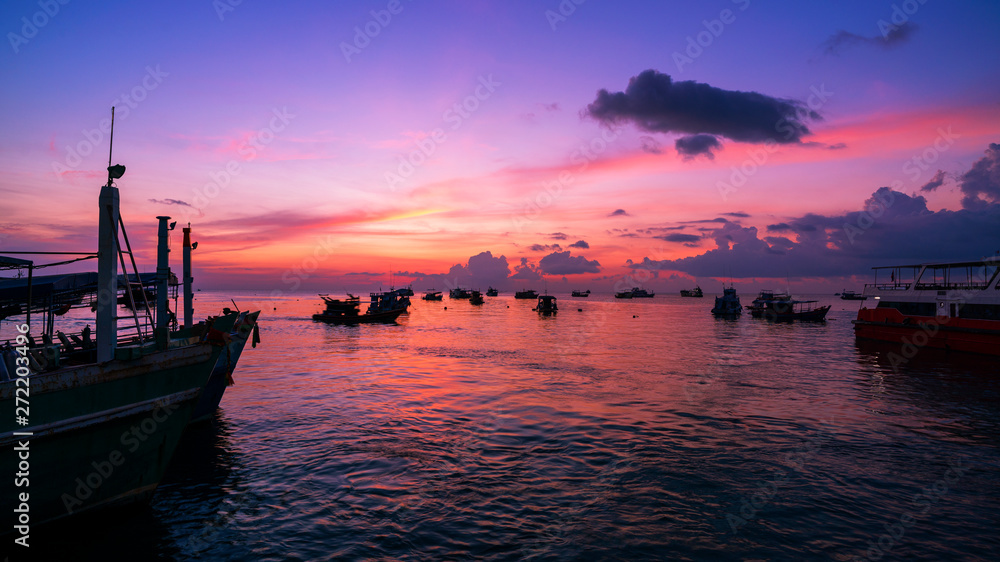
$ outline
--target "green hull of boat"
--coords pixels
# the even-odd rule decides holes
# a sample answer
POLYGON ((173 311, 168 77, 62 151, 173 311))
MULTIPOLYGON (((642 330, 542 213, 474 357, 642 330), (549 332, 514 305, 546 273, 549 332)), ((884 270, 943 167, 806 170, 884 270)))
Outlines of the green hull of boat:
MULTIPOLYGON (((0 401, 4 415, 0 423, 0 446, 5 451, 0 462, 0 471, 9 476, 0 487, 3 497, 19 500, 21 493, 28 493, 28 519, 31 527, 95 509, 148 500, 160 481, 223 347, 202 343, 158 351, 148 348, 120 348, 125 354, 139 358, 64 368, 29 376, 29 424, 16 424, 15 403, 16 381, 0 382, 0 401), (17 478, 17 472, 28 472, 23 478, 17 478)), ((22 516, 8 511, 8 523, 0 534, 15 532, 22 516)), ((236 315, 218 318, 216 328, 228 332, 236 315)))

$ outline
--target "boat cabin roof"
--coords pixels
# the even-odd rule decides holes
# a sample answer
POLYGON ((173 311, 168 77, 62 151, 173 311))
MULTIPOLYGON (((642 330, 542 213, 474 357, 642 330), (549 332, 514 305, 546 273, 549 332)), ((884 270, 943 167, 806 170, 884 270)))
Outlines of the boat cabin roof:
POLYGON ((935 262, 927 262, 916 264, 912 264, 885 266, 878 266, 871 268, 874 270, 891 269, 912 268, 918 269, 925 267, 933 268, 956 267, 973 267, 987 265, 1000 265, 1000 258, 984 258, 979 260, 952 262, 951 261, 935 262))

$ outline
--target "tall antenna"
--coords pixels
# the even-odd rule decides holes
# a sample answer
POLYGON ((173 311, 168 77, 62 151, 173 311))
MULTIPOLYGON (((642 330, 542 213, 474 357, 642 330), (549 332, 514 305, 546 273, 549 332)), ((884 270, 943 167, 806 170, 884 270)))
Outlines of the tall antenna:
POLYGON ((114 107, 113 105, 112 110, 111 126, 109 148, 108 180, 107 187, 111 187, 114 179, 118 179, 122 177, 125 172, 125 167, 121 165, 112 165, 113 145, 114 107))
POLYGON ((111 173, 110 169, 112 165, 113 143, 114 119, 114 111, 115 109, 113 105, 112 107, 111 126, 109 146, 109 153, 108 170, 109 168, 108 185, 110 186, 112 182, 111 173))

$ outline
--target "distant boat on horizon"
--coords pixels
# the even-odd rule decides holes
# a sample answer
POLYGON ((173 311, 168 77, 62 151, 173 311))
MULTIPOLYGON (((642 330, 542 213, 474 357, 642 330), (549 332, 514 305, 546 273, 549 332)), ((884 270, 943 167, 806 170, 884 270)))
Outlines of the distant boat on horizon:
POLYGON ((466 289, 460 287, 456 287, 449 291, 449 298, 454 299, 470 299, 471 295, 470 291, 466 289))
POLYGON ((632 289, 615 293, 615 298, 623 299, 642 298, 654 298, 655 293, 647 291, 638 287, 632 288, 632 289))
POLYGON ((701 287, 696 285, 694 289, 689 290, 685 289, 680 290, 680 295, 683 297, 690 297, 701 298, 704 296, 701 287))
POLYGON ((524 290, 520 291, 516 291, 514 297, 516 299, 537 299, 538 295, 537 291, 531 290, 524 290))
POLYGON ((573 290, 571 294, 572 297, 588 297, 591 293, 590 289, 583 291, 577 290, 573 290))

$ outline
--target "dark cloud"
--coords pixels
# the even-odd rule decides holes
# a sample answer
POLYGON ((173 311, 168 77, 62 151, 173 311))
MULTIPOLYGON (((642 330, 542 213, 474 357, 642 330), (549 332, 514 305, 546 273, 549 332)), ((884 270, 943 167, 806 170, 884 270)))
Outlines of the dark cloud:
POLYGON ((668 235, 657 236, 656 238, 670 242, 687 243, 693 243, 701 240, 701 236, 681 233, 666 234, 668 235))
POLYGON ((620 216, 631 216, 630 214, 623 209, 617 209, 608 215, 609 217, 620 216))
POLYGON ((662 154, 662 146, 660 142, 652 136, 644 135, 639 137, 641 150, 647 153, 654 154, 662 154))
POLYGON ((544 252, 561 251, 562 249, 559 244, 546 245, 540 244, 533 244, 527 248, 534 252, 544 252))
POLYGON ((445 288, 453 288, 457 286, 468 287, 479 287, 491 285, 504 287, 511 272, 509 265, 505 256, 495 256, 489 251, 485 251, 469 258, 466 264, 454 264, 446 274, 436 274, 424 275, 414 280, 414 284, 424 287, 445 288))
POLYGON ((885 48, 889 48, 904 42, 911 38, 917 26, 908 21, 898 26, 890 26, 884 35, 878 35, 870 37, 864 36, 843 30, 839 31, 826 40, 822 45, 825 55, 837 55, 847 48, 858 46, 873 46, 885 48))
POLYGON ((843 142, 839 142, 833 144, 827 145, 824 147, 830 150, 839 150, 847 148, 847 144, 843 142))
POLYGON ((549 237, 556 240, 565 240, 568 238, 566 234, 559 232, 555 232, 557 233, 553 233, 549 234, 549 237))
POLYGON ((582 256, 572 256, 570 251, 563 252, 555 252, 544 257, 539 261, 539 267, 545 274, 556 275, 568 275, 584 273, 596 273, 600 271, 600 263, 596 260, 588 260, 582 256))
POLYGON ((373 277, 378 277, 384 275, 383 273, 371 272, 350 272, 343 274, 346 276, 352 276, 373 277))
POLYGON ((515 266, 515 273, 509 277, 509 279, 525 281, 541 280, 542 276, 539 268, 533 265, 525 258, 521 258, 520 265, 515 266))
POLYGON ((582 240, 578 240, 578 241, 573 243, 569 245, 570 248, 574 248, 589 249, 590 247, 588 243, 586 241, 582 240))
POLYGON ((931 180, 920 188, 920 192, 930 192, 935 190, 945 183, 946 178, 944 170, 938 170, 931 180))
POLYGON ((722 213, 723 215, 740 218, 747 218, 751 216, 750 214, 743 212, 729 212, 725 213, 722 213))
POLYGON ((605 89, 599 91, 594 102, 587 106, 586 114, 607 125, 631 122, 644 131, 688 135, 708 134, 741 142, 758 143, 768 142, 787 143, 800 143, 802 138, 810 134, 806 121, 821 119, 820 115, 799 101, 771 97, 760 93, 727 90, 692 81, 675 82, 669 75, 650 69, 630 79, 625 91, 612 93, 605 89))
POLYGON ((644 229, 637 229, 638 232, 645 234, 653 234, 657 232, 666 232, 680 230, 687 228, 687 226, 672 226, 668 227, 651 227, 644 229))
POLYGON ((1000 144, 991 143, 985 152, 985 156, 974 163, 971 169, 960 177, 960 188, 965 196, 962 201, 963 207, 969 209, 983 207, 988 201, 995 203, 1000 202, 1000 144))
POLYGON ((719 150, 723 147, 716 137, 708 134, 699 134, 678 138, 675 142, 675 147, 678 153, 686 160, 690 160, 699 155, 703 155, 710 159, 714 159, 714 155, 713 150, 719 150))
POLYGON ((685 221, 681 221, 682 224, 691 224, 712 223, 719 222, 723 223, 730 222, 728 219, 721 217, 710 219, 705 219, 685 221))
POLYGON ((772 232, 780 232, 791 231, 792 227, 787 223, 778 223, 776 224, 771 224, 766 227, 767 231, 772 232))
POLYGON ((699 255, 675 260, 654 261, 647 258, 629 267, 683 272, 695 276, 713 276, 732 269, 737 277, 783 278, 786 274, 792 277, 812 277, 868 275, 871 267, 895 263, 937 261, 991 255, 996 251, 1000 221, 1000 204, 980 200, 974 207, 955 211, 930 211, 924 197, 909 195, 882 186, 867 200, 860 210, 832 216, 808 214, 769 227, 768 231, 793 231, 797 240, 782 236, 760 236, 756 227, 745 227, 733 222, 724 223, 707 234, 716 242, 716 248, 699 255))
POLYGON ((148 199, 148 201, 154 203, 158 204, 171 205, 177 205, 179 206, 194 207, 190 204, 182 200, 170 199, 148 199))
POLYGON ((782 253, 795 247, 795 243, 791 239, 781 236, 770 236, 763 239, 770 245, 772 253, 776 251, 782 253))

